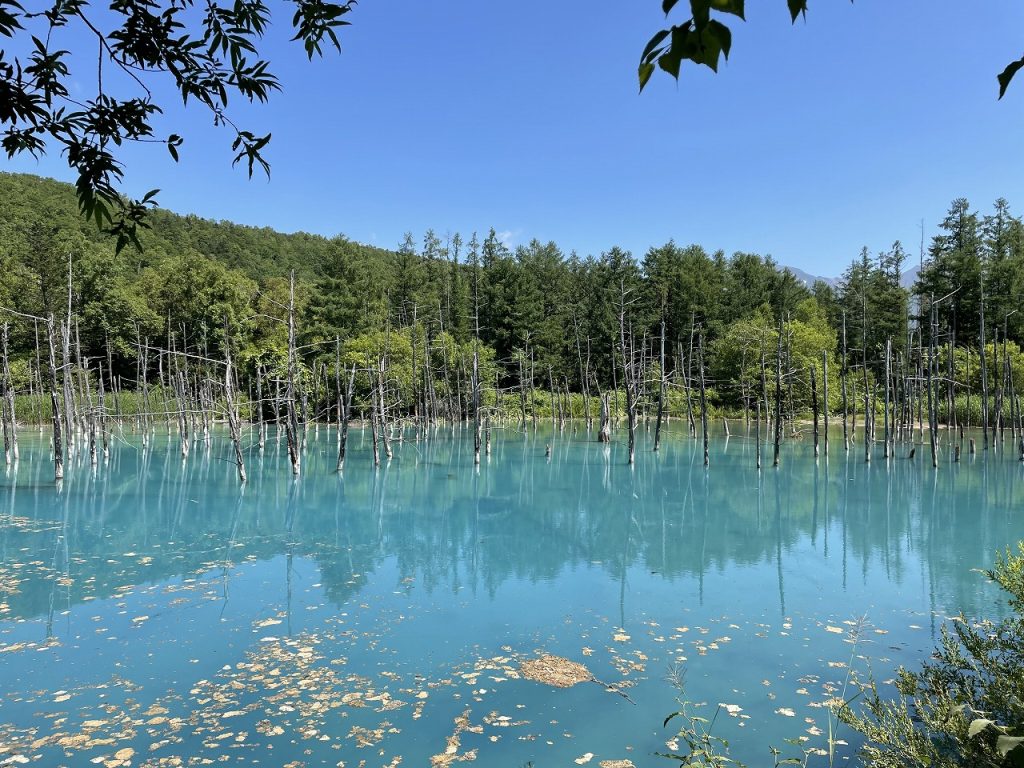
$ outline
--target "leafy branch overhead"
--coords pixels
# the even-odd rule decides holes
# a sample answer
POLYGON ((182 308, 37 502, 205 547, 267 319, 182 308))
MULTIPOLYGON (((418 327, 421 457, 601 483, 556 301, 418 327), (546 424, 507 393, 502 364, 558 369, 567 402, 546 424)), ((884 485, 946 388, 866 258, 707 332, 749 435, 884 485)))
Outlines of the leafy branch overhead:
MULTIPOLYGON (((734 16, 745 21, 745 0, 689 0, 691 18, 684 22, 659 31, 649 41, 643 51, 638 69, 639 89, 643 90, 658 67, 678 81, 681 67, 685 61, 706 66, 716 72, 722 55, 728 60, 732 42, 731 29, 712 15, 716 13, 734 16)), ((999 98, 1002 98, 1015 74, 1024 67, 1024 57, 1017 61, 1011 62, 997 78, 999 86, 999 98)), ((786 0, 791 19, 794 23, 807 12, 807 0, 786 0)), ((679 0, 662 0, 662 9, 667 17, 678 4, 679 0)))
MULTIPOLYGON (((260 136, 235 124, 227 110, 231 95, 264 103, 281 85, 256 48, 271 22, 271 12, 264 0, 236 0, 222 4, 212 0, 111 0, 107 8, 95 9, 88 0, 50 0, 30 3, 28 11, 18 0, 0 0, 0 36, 14 39, 19 52, 13 55, 0 48, 0 141, 9 158, 22 153, 38 156, 57 146, 77 175, 76 188, 81 213, 116 236, 118 251, 129 243, 138 244, 137 231, 154 199, 155 189, 139 200, 127 200, 117 191, 124 172, 115 150, 126 142, 163 144, 176 162, 184 139, 175 133, 158 137, 154 121, 164 110, 152 98, 155 83, 170 81, 186 106, 190 101, 204 105, 215 124, 230 130, 235 163, 245 161, 250 177, 256 165, 269 174, 269 165, 262 155, 271 135, 260 136), (62 33, 74 25, 85 29, 96 43, 96 53, 75 60, 88 63, 82 71, 72 71, 72 52, 61 47, 62 33), (80 97, 70 84, 88 81, 89 97, 80 97)), ((356 1, 291 0, 293 40, 301 43, 308 58, 322 54, 324 44, 340 50, 338 30, 350 23, 345 19, 356 1)))

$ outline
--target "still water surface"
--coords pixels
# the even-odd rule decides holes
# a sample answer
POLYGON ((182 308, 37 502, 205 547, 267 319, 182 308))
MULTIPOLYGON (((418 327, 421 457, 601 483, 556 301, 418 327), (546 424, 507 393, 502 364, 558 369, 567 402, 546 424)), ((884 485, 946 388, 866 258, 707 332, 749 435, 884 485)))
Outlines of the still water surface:
MULTIPOLYGON (((224 437, 198 444, 184 463, 176 439, 158 431, 148 448, 126 434, 95 471, 76 457, 60 490, 54 488, 45 439, 23 437, 21 463, 0 476, 0 759, 50 766, 114 765, 443 766, 474 760, 485 766, 566 766, 628 759, 638 767, 673 764, 653 754, 670 748, 674 729, 661 727, 679 692, 665 678, 681 670, 690 701, 732 705, 714 725, 739 759, 770 765, 769 744, 797 754, 784 740, 805 737, 804 748, 826 748, 829 698, 842 694, 850 669, 885 681, 898 664, 914 665, 927 655, 945 618, 958 612, 995 618, 1005 611, 999 595, 973 569, 990 566, 994 552, 1024 538, 1024 471, 1011 455, 992 454, 933 469, 919 456, 864 464, 859 449, 814 461, 807 443, 787 444, 780 469, 754 469, 754 444, 742 436, 712 442, 710 470, 703 468, 699 443, 671 434, 656 454, 643 433, 633 469, 626 465, 622 432, 609 450, 585 434, 496 432, 491 456, 474 469, 471 432, 441 430, 428 442, 396 442, 394 460, 373 470, 367 432, 353 431, 345 472, 334 473, 336 432, 310 434, 301 478, 294 482, 282 444, 248 452, 249 483, 240 489, 224 437), (520 662, 549 653, 584 664, 600 682, 558 688, 519 677, 520 662)), ((857 738, 840 730, 842 759, 851 762, 857 738)))

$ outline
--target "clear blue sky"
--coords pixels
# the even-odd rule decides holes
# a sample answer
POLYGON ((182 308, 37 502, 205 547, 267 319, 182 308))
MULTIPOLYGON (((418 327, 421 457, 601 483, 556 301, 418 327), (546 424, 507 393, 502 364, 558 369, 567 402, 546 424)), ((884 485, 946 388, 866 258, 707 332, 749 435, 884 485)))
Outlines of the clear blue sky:
MULTIPOLYGON (((965 196, 984 213, 1000 195, 1024 213, 1024 73, 999 103, 995 75, 1024 52, 1024 3, 1014 0, 967 3, 944 0, 872 0, 813 2, 807 20, 792 26, 783 0, 747 2, 748 22, 735 21, 733 55, 717 74, 690 66, 677 85, 660 72, 638 96, 635 70, 643 45, 664 24, 658 0, 618 3, 575 0, 425 0, 397 3, 362 0, 343 35, 344 53, 308 64, 298 46, 285 44, 284 13, 266 46, 284 88, 267 106, 236 105, 233 116, 255 132, 273 131, 271 180, 230 168, 230 134, 212 127, 206 113, 170 102, 162 127, 187 138, 177 166, 159 146, 128 150, 126 188, 134 196, 158 186, 164 208, 288 231, 306 230, 395 248, 405 231, 470 232, 496 227, 513 245, 537 238, 586 255, 620 245, 637 255, 666 240, 773 255, 780 262, 830 277, 839 274, 864 244, 875 253, 898 239, 916 256, 922 219, 929 238, 954 197, 965 196)), ((8 169, 71 179, 57 155, 5 162, 8 169)), ((90 65, 81 66, 86 90, 90 65)))

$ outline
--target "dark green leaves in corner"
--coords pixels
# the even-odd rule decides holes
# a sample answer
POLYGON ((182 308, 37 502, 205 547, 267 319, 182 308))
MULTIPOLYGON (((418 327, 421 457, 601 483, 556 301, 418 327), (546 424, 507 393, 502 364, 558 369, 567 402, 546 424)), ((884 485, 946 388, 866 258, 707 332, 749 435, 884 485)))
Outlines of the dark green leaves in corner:
MULTIPOLYGON (((721 55, 728 59, 732 41, 731 30, 723 23, 712 17, 712 12, 730 14, 744 19, 744 0, 690 0, 692 18, 684 23, 658 32, 649 41, 643 52, 638 70, 639 83, 641 92, 658 66, 677 80, 682 63, 687 60, 706 66, 717 72, 721 55)), ((667 15, 679 0, 663 0, 662 9, 667 15)))
POLYGON ((1020 69, 1024 68, 1024 56, 1020 60, 1010 63, 997 77, 999 84, 999 98, 1001 99, 1004 95, 1006 90, 1014 76, 1020 69))

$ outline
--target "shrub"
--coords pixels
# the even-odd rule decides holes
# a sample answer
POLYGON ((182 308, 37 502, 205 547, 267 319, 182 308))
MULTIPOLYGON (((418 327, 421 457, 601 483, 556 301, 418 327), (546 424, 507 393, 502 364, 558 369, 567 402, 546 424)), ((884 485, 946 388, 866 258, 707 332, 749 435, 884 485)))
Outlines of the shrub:
POLYGON ((873 683, 866 686, 864 703, 857 711, 845 706, 839 713, 840 718, 867 738, 862 754, 866 765, 882 768, 925 766, 932 768, 1021 768, 1024 764, 1024 542, 1020 542, 1016 553, 1008 550, 985 575, 1008 593, 1011 616, 999 622, 984 621, 972 624, 961 614, 942 630, 941 644, 917 673, 900 668, 895 685, 900 696, 893 700, 883 698, 873 683))

